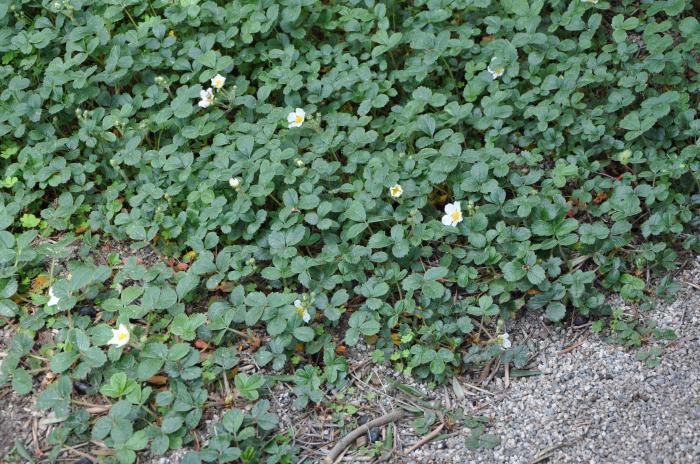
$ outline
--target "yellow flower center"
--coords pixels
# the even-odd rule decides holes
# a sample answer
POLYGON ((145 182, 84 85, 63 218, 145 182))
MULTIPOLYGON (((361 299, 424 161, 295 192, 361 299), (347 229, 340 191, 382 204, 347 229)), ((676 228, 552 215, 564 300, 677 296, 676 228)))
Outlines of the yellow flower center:
POLYGON ((120 333, 117 335, 117 339, 120 341, 124 341, 127 337, 127 334, 125 333, 120 333))
POLYGON ((295 307, 297 314, 303 318, 305 311, 303 307, 295 307))
POLYGON ((457 222, 461 220, 462 216, 462 215, 461 211, 454 211, 451 215, 452 222, 457 222))
POLYGON ((391 188, 391 192, 392 196, 396 196, 400 195, 401 191, 401 188, 397 186, 391 188))
POLYGON ((304 120, 304 117, 300 115, 296 115, 295 117, 295 121, 297 124, 301 124, 304 120))

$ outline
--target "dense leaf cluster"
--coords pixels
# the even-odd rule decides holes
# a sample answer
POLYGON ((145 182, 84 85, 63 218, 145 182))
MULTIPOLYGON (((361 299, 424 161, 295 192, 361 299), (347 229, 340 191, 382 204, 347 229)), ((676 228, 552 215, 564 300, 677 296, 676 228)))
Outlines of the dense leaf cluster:
MULTIPOLYGON (((569 313, 604 314, 602 290, 612 290, 635 302, 649 295, 647 272, 671 269, 681 249, 696 249, 700 179, 699 25, 692 2, 681 0, 569 0, 259 1, 14 0, 0 5, 0 314, 20 327, 0 380, 11 381, 18 392, 27 393, 33 384, 26 361, 40 330, 56 329, 49 369, 59 377, 42 395, 40 404, 67 418, 60 444, 72 433, 106 441, 126 463, 149 444, 159 454, 193 439, 187 431, 199 423, 211 383, 240 362, 233 346, 242 339, 261 343, 254 356, 258 365, 280 370, 304 361, 294 376, 297 407, 323 399, 322 385, 342 382, 348 367, 338 344, 372 343, 375 361, 392 360, 402 371, 439 380, 500 353, 503 346, 481 329, 525 309, 559 322, 569 313), (51 269, 46 285, 35 285, 38 268, 68 255, 61 243, 35 248, 43 237, 81 233, 85 249, 97 243, 98 234, 157 248, 190 264, 183 269, 71 261, 60 273, 51 269), (71 381, 88 381, 91 391, 117 401, 107 415, 92 423, 87 412, 70 408, 71 381), (117 323, 127 324, 133 341, 129 348, 105 347, 117 323), (445 225, 442 216, 455 201, 462 205, 457 225, 445 225), (97 306, 102 324, 78 313, 87 304, 97 306), (46 307, 43 294, 49 282, 61 303, 46 307), (158 374, 169 380, 160 392, 144 383, 158 374), (227 80, 199 105, 218 74, 227 80), (287 118, 303 108, 304 122, 293 128, 287 118), (210 301, 192 312, 185 303, 210 301), (195 340, 212 348, 203 355, 195 340)), ((232 409, 200 459, 254 461, 267 452, 271 462, 291 453, 281 442, 262 440, 277 422, 263 399, 248 410, 232 409)), ((261 375, 235 375, 234 394, 253 405, 266 381, 261 375)), ((502 354, 518 366, 525 354, 516 346, 502 354)))

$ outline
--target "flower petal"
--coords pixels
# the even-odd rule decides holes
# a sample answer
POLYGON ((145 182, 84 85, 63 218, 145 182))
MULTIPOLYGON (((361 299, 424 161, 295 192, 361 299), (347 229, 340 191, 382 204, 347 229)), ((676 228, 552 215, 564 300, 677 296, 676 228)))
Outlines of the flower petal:
POLYGON ((54 306, 58 304, 59 302, 59 298, 54 295, 53 291, 53 287, 50 287, 48 291, 49 299, 48 303, 47 301, 47 306, 54 306))

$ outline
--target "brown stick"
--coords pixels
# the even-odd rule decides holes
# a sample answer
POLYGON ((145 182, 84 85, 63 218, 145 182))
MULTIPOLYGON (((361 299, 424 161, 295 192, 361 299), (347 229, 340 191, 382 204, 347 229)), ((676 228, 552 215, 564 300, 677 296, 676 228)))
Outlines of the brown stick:
POLYGON ((393 409, 388 413, 364 424, 355 429, 343 438, 330 450, 325 458, 325 462, 329 464, 333 463, 339 454, 359 437, 364 434, 369 432, 372 428, 382 426, 402 419, 404 415, 404 411, 401 409, 393 409))
POLYGON ((560 355, 568 353, 572 351, 583 344, 586 340, 587 339, 583 339, 559 351, 557 354, 560 355))
POLYGON ((535 457, 528 462, 528 464, 536 464, 545 460, 549 458, 553 452, 559 449, 570 445, 565 442, 557 445, 551 446, 547 448, 542 451, 535 457))
POLYGON ((40 455, 41 449, 39 445, 38 434, 38 420, 35 416, 33 419, 32 428, 32 433, 35 452, 35 455, 40 455))
POLYGON ((437 436, 438 436, 444 427, 444 423, 442 423, 428 434, 423 437, 413 445, 406 450, 405 453, 407 455, 430 441, 437 436))
POLYGON ((506 363, 504 369, 504 382, 506 390, 508 388, 509 388, 510 383, 509 368, 509 363, 506 363))
POLYGON ((77 449, 86 445, 90 443, 88 442, 82 444, 71 447, 66 447, 61 450, 59 454, 66 452, 73 453, 84 458, 90 459, 89 460, 94 463, 98 460, 93 456, 77 449))

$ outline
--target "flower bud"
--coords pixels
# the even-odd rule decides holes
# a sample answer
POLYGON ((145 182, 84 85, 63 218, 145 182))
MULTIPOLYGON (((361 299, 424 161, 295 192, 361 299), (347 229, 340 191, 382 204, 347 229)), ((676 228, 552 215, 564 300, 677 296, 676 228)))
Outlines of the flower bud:
POLYGON ((623 165, 628 163, 632 153, 631 150, 627 149, 618 154, 619 162, 623 164, 623 165))

